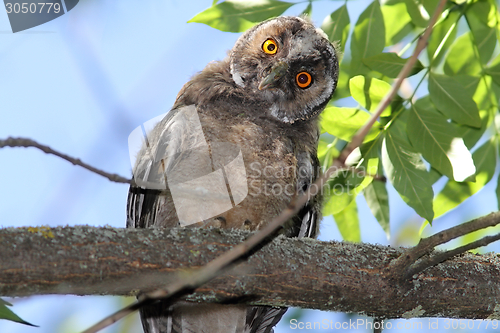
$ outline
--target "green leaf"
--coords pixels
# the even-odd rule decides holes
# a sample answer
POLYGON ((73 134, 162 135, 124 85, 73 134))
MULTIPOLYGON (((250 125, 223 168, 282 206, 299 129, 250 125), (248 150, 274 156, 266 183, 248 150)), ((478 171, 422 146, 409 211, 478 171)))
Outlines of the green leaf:
MULTIPOLYGON (((391 87, 387 82, 373 78, 363 76, 359 75, 354 77, 350 79, 349 84, 350 90, 353 98, 362 106, 369 111, 374 112, 378 106, 380 102, 385 96, 389 91, 391 87)), ((391 112, 391 108, 389 105, 383 112, 381 116, 384 117, 390 116, 391 112)))
POLYGON ((325 136, 320 136, 320 138, 318 144, 318 148, 317 153, 318 159, 322 159, 326 155, 328 148, 328 146, 331 142, 324 137, 325 136))
MULTIPOLYGON (((433 67, 437 65, 440 61, 445 52, 442 50, 448 50, 451 44, 455 39, 456 33, 457 31, 456 24, 461 14, 457 11, 451 11, 445 20, 441 22, 434 27, 431 35, 428 42, 427 49, 427 53, 433 67)), ((430 11, 427 8, 428 13, 433 13, 434 10, 430 11)), ((423 6, 426 6, 425 1, 423 6)))
POLYGON ((467 32, 455 40, 450 49, 445 59, 444 68, 444 73, 449 76, 460 75, 475 75, 481 73, 481 65, 479 60, 476 56, 474 49, 474 45, 471 32, 467 32))
POLYGON ((344 210, 356 197, 364 188, 365 184, 361 183, 355 188, 348 186, 337 179, 328 183, 327 187, 324 190, 327 195, 325 195, 326 203, 324 204, 322 212, 323 216, 335 215, 344 210))
POLYGON ((342 66, 341 64, 339 71, 339 79, 337 83, 337 87, 333 95, 332 101, 334 101, 342 98, 351 97, 348 87, 350 75, 346 70, 346 66, 342 66))
MULTIPOLYGON (((325 109, 322 114, 321 127, 327 132, 345 141, 349 142, 356 133, 367 121, 370 117, 370 115, 364 111, 355 108, 337 107, 332 106, 325 109)), ((371 141, 380 133, 380 123, 376 122, 366 137, 364 141, 371 141)))
POLYGON ((500 174, 497 179, 496 195, 497 197, 497 210, 499 210, 500 208, 500 174))
POLYGON ((464 140, 467 146, 471 148, 470 143, 475 144, 482 134, 490 124, 493 119, 492 114, 497 112, 498 108, 498 100, 500 96, 500 87, 493 82, 490 76, 477 77, 467 76, 459 76, 454 77, 458 83, 463 84, 467 95, 471 95, 479 110, 480 110, 481 128, 477 129, 473 129, 477 133, 473 134, 471 130, 467 131, 471 134, 463 134, 464 140))
POLYGON ((401 113, 398 116, 394 122, 390 125, 391 131, 396 132, 397 132, 398 136, 402 138, 404 140, 411 146, 410 142, 407 135, 407 127, 409 115, 409 111, 405 112, 403 111, 407 109, 403 109, 401 113))
POLYGON ((500 55, 498 55, 492 62, 490 66, 486 69, 486 73, 489 75, 490 75, 494 82, 498 85, 500 85, 500 55))
POLYGON ((386 133, 382 148, 382 162, 388 178, 404 201, 420 215, 429 221, 432 221, 434 214, 432 207, 433 191, 429 179, 429 175, 419 154, 415 152, 406 139, 400 135, 399 130, 394 130, 392 125, 386 133))
POLYGON ((462 137, 465 145, 470 151, 482 136, 486 130, 488 126, 491 121, 488 112, 482 109, 480 112, 482 123, 480 128, 475 128, 468 126, 452 123, 457 131, 460 137, 462 137))
POLYGON ((209 8, 193 17, 189 22, 203 23, 221 31, 234 32, 243 32, 260 22, 270 18, 278 16, 295 4, 276 0, 251 0, 245 1, 227 0, 209 8))
MULTIPOLYGON (((371 69, 376 71, 390 78, 396 78, 406 63, 408 59, 403 59, 395 53, 380 53, 380 54, 370 57, 363 59, 363 63, 371 69)), ((417 61, 409 75, 410 76, 414 75, 421 71, 424 67, 421 62, 417 60, 417 61)))
POLYGON ((339 213, 345 209, 356 197, 360 193, 372 182, 373 178, 371 177, 365 177, 364 169, 365 170, 369 168, 361 168, 357 172, 349 169, 337 170, 337 173, 331 177, 323 188, 325 195, 326 202, 323 208, 323 215, 326 216, 339 213))
POLYGON ((415 27, 411 22, 407 24, 406 24, 398 33, 391 38, 391 44, 387 46, 392 46, 405 40, 405 38, 409 36, 411 33, 412 37, 413 35, 415 27))
POLYGON ((353 201, 355 197, 344 192, 342 192, 336 195, 334 194, 330 196, 326 196, 325 199, 326 199, 322 209, 322 215, 327 216, 341 212, 346 207, 353 201))
POLYGON ((388 193, 384 182, 376 180, 374 180, 363 191, 365 199, 372 213, 386 234, 387 238, 390 239, 390 223, 389 204, 388 193))
POLYGON ((478 87, 481 78, 477 76, 463 75, 458 75, 452 78, 457 81, 464 88, 464 92, 469 96, 474 96, 475 93, 478 87))
POLYGON ((492 56, 497 42, 495 25, 489 26, 490 22, 488 13, 484 16, 485 12, 496 11, 493 5, 485 1, 481 2, 477 2, 471 5, 465 13, 468 25, 471 30, 474 44, 477 46, 477 50, 479 54, 481 63, 484 64, 488 63, 492 56))
POLYGON ((427 98, 418 100, 411 108, 408 121, 411 126, 407 126, 408 136, 414 148, 437 170, 451 179, 458 181, 463 181, 475 174, 475 167, 470 153, 453 125, 446 120, 434 107, 427 98))
POLYGON ((498 113, 494 115, 494 122, 495 128, 497 133, 500 132, 500 113, 499 115, 498 113))
MULTIPOLYGON (((357 195, 372 182, 374 178, 370 175, 382 175, 382 169, 381 164, 379 167, 380 161, 379 154, 382 143, 382 136, 379 135, 375 140, 362 144, 361 147, 355 149, 349 156, 346 161, 346 164, 355 167, 356 172, 352 172, 350 178, 344 178, 349 181, 350 184, 353 184, 354 188, 349 194, 353 198, 357 195)), ((336 212, 340 211, 345 207, 345 203, 337 204, 339 203, 331 203, 331 209, 336 212)), ((330 188, 334 188, 335 184, 329 183, 330 188)))
MULTIPOLYGON (((390 235, 389 218, 389 209, 387 189, 384 182, 367 176, 366 178, 373 180, 368 184, 367 184, 363 191, 366 201, 372 213, 385 232, 388 239, 390 235)), ((360 147, 360 152, 363 159, 355 166, 359 170, 364 170, 369 175, 374 175, 383 176, 383 171, 382 162, 380 158, 380 152, 384 136, 380 135, 377 139, 373 141, 365 143, 360 147)))
POLYGON ((429 179, 431 184, 435 184, 439 179, 441 179, 443 175, 438 171, 435 168, 431 167, 429 171, 429 179))
POLYGON ((335 146, 334 142, 333 142, 332 138, 326 138, 331 135, 327 134, 325 135, 321 135, 318 146, 318 151, 317 153, 320 164, 325 171, 330 166, 332 162, 334 157, 337 157, 340 153, 335 146))
POLYGON ((427 12, 427 16, 430 17, 435 11, 440 1, 438 0, 420 0, 420 2, 423 6, 426 12, 427 12))
POLYGON ((312 10, 312 2, 309 2, 307 7, 306 8, 301 14, 301 16, 311 16, 312 10))
POLYGON ((438 217, 457 207, 461 203, 484 187, 492 178, 495 172, 496 164, 496 150, 495 143, 491 140, 486 142, 473 153, 473 159, 477 169, 475 182, 463 182, 461 183, 449 180, 441 191, 434 200, 435 217, 438 217))
POLYGON ((481 121, 476 103, 474 101, 469 95, 464 94, 464 88, 454 78, 443 75, 440 75, 431 73, 429 80, 429 90, 432 101, 441 112, 448 117, 460 124, 476 127, 481 127, 481 121))
POLYGON ((354 200, 343 210, 333 215, 334 219, 341 234, 344 240, 352 242, 360 242, 361 240, 358 214, 356 201, 354 200))
POLYGON ((339 42, 341 52, 344 52, 346 41, 349 33, 350 27, 350 21, 347 6, 344 4, 330 15, 325 18, 320 28, 327 34, 329 39, 332 43, 335 42, 339 42))
POLYGON ((2 299, 0 299, 0 319, 3 319, 23 324, 30 326, 37 327, 39 326, 37 326, 25 321, 18 316, 8 308, 7 307, 7 306, 11 306, 13 305, 9 303, 2 299))
POLYGON ((467 76, 458 76, 454 78, 460 83, 468 82, 469 85, 465 86, 468 95, 473 95, 473 99, 480 110, 481 126, 480 128, 473 128, 469 126, 454 124, 458 130, 460 135, 464 140, 465 145, 470 149, 477 143, 493 120, 492 113, 497 111, 497 98, 493 95, 497 94, 495 85, 490 76, 484 76, 483 78, 467 76))
POLYGON ((380 164, 380 151, 382 146, 383 136, 379 135, 375 140, 368 142, 362 144, 359 150, 361 157, 360 161, 356 164, 356 168, 365 172, 370 175, 383 175, 382 168, 380 164))
POLYGON ((428 21, 430 17, 424 6, 421 3, 421 1, 409 0, 404 0, 408 14, 410 15, 413 24, 414 24, 419 27, 424 28, 428 27, 428 21))
POLYGON ((385 26, 385 45, 388 46, 395 44, 401 40, 405 36, 401 36, 401 32, 410 24, 411 18, 408 13, 405 3, 399 2, 390 1, 383 5, 381 9, 383 15, 385 26))
POLYGON ((348 169, 338 170, 338 172, 328 180, 328 187, 326 188, 326 192, 332 193, 335 195, 339 195, 344 192, 351 194, 350 191, 361 185, 364 180, 365 176, 363 172, 359 171, 355 171, 348 169))
POLYGON ((498 2, 492 1, 476 1, 469 6, 466 12, 466 14, 477 16, 475 17, 486 26, 493 28, 497 27, 498 17, 499 19, 498 12, 498 7, 497 9, 498 2))
POLYGON ((368 72, 368 68, 362 63, 362 59, 381 53, 383 51, 385 44, 385 29, 383 17, 378 0, 374 0, 363 12, 359 17, 354 29, 351 40, 351 75, 363 74, 368 72))
POLYGON ((490 111, 494 110, 498 110, 498 97, 495 98, 495 94, 498 96, 498 88, 492 81, 492 77, 484 76, 479 82, 475 91, 473 95, 473 99, 476 103, 479 109, 482 110, 490 111))

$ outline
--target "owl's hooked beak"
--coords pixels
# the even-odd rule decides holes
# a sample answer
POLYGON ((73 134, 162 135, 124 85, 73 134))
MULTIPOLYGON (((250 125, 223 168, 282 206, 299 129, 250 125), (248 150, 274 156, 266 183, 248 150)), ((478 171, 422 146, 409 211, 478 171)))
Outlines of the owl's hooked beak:
POLYGON ((277 82, 287 71, 289 67, 287 63, 281 61, 272 67, 272 68, 269 74, 262 79, 258 87, 259 90, 263 90, 272 87, 274 87, 277 82))

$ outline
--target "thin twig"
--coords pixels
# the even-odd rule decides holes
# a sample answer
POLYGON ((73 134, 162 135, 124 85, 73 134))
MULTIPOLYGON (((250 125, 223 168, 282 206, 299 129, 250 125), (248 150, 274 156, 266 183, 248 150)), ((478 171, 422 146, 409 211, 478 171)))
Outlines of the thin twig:
POLYGON ((44 152, 48 154, 52 154, 61 158, 75 165, 80 166, 88 170, 104 177, 114 182, 130 184, 131 180, 123 177, 119 175, 115 174, 108 173, 83 162, 80 159, 71 157, 67 155, 54 150, 48 146, 40 144, 32 139, 22 138, 15 138, 9 137, 4 140, 0 140, 0 148, 7 147, 32 147, 37 148, 44 152))
POLYGON ((435 256, 429 258, 410 267, 406 273, 406 279, 411 278, 415 274, 419 273, 428 268, 434 266, 451 258, 457 255, 473 249, 488 245, 500 239, 500 233, 492 236, 487 236, 463 246, 441 253, 435 256))
MULTIPOLYGON (((408 267, 425 255, 431 253, 436 246, 443 244, 451 240, 471 233, 472 232, 482 229, 495 226, 500 224, 500 212, 496 212, 442 231, 429 237, 421 239, 417 246, 410 249, 396 260, 390 269, 397 275, 408 270, 408 267)), ((408 275, 407 273, 403 273, 403 277, 408 275)))
POLYGON ((403 79, 407 77, 417 60, 418 55, 425 47, 433 27, 441 13, 447 0, 441 0, 432 18, 426 31, 419 40, 413 54, 402 69, 390 91, 384 98, 371 118, 356 134, 348 145, 341 153, 330 168, 303 194, 296 197, 285 210, 262 229, 244 242, 236 246, 193 273, 187 278, 180 279, 165 288, 146 294, 142 299, 131 305, 122 309, 87 329, 82 333, 94 333, 110 325, 146 304, 151 303, 152 299, 167 299, 175 295, 179 295, 183 289, 187 293, 218 276, 222 270, 226 268, 233 262, 251 250, 272 234, 284 223, 295 215, 306 203, 312 197, 317 194, 330 177, 341 168, 345 168, 345 161, 352 151, 360 146, 372 126, 397 93, 403 79))
POLYGON ((500 212, 495 212, 487 215, 440 232, 430 237, 421 240, 417 246, 411 249, 400 257, 392 268, 401 272, 400 268, 402 267, 405 279, 411 278, 415 274, 444 261, 456 255, 466 251, 487 245, 499 239, 500 239, 500 234, 492 236, 487 236, 481 239, 455 249, 440 253, 421 262, 414 264, 421 257, 432 252, 436 246, 443 244, 454 239, 482 229, 495 226, 500 224, 500 212))

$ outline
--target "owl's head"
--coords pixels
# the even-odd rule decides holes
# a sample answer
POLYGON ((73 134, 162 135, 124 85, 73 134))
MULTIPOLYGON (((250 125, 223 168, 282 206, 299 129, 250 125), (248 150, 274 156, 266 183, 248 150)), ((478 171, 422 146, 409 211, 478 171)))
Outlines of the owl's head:
POLYGON ((279 17, 261 23, 250 29, 239 38, 230 53, 230 67, 232 77, 235 83, 269 106, 267 111, 270 116, 287 123, 308 119, 319 114, 331 97, 336 87, 338 79, 338 58, 335 48, 329 41, 325 33, 304 19, 296 17, 279 17))

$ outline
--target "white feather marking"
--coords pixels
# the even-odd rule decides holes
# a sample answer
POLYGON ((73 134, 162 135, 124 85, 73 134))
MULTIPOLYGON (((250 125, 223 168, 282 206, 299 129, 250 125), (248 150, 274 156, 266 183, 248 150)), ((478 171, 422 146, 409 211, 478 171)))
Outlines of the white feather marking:
POLYGON ((329 39, 327 34, 320 28, 316 28, 316 32, 324 38, 328 40, 329 39))
POLYGON ((307 108, 313 109, 326 100, 331 93, 333 89, 334 82, 332 78, 327 77, 326 83, 326 87, 323 91, 319 98, 314 99, 312 102, 307 104, 307 108))
POLYGON ((314 48, 314 43, 317 39, 317 35, 311 35, 310 31, 303 31, 292 37, 294 41, 293 48, 292 48, 288 57, 292 59, 308 56, 316 55, 320 55, 319 51, 314 48))
POLYGON ((235 72, 233 64, 231 64, 230 68, 230 72, 234 81, 238 86, 243 87, 245 86, 244 82, 241 76, 238 72, 235 72))
POLYGON ((275 103, 271 105, 271 106, 269 109, 271 113, 272 116, 279 120, 287 123, 291 123, 292 122, 285 114, 281 114, 279 113, 280 109, 279 105, 275 103))

